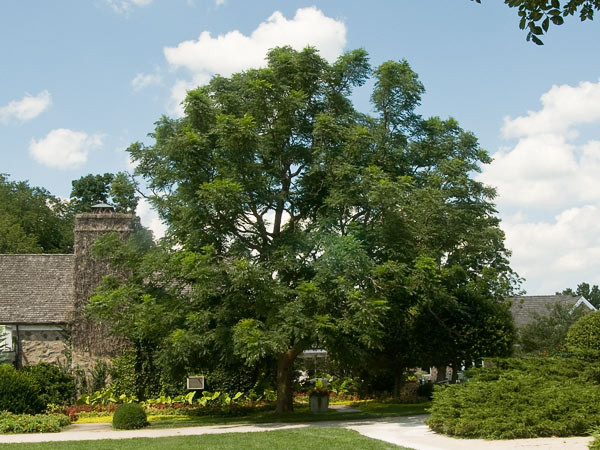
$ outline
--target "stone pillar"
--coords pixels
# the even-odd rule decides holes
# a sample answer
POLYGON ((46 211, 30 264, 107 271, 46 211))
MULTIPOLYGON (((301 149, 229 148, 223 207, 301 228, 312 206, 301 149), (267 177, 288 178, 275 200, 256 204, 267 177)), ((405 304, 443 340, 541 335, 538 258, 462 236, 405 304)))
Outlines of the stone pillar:
POLYGON ((74 232, 74 310, 71 325, 71 334, 73 353, 73 363, 83 368, 88 368, 98 359, 112 356, 125 344, 122 340, 110 337, 106 328, 87 318, 83 309, 88 303, 103 276, 111 272, 108 264, 93 257, 91 251, 92 244, 101 235, 112 232, 118 233, 122 239, 126 239, 132 231, 132 216, 128 214, 115 213, 108 205, 97 205, 92 213, 76 214, 74 232))

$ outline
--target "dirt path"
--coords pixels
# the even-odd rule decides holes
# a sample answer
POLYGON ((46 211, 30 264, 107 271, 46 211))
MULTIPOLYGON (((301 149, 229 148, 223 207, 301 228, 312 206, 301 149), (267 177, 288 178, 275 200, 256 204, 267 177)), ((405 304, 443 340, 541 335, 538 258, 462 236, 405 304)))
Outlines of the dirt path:
POLYGON ((162 429, 148 429, 125 431, 114 431, 109 424, 77 424, 67 427, 60 433, 18 434, 8 435, 0 435, 0 443, 17 443, 59 441, 76 441, 110 439, 123 439, 143 437, 161 437, 191 435, 233 433, 231 432, 256 432, 309 427, 342 427, 354 430, 366 436, 417 450, 484 450, 488 449, 501 450, 526 449, 545 450, 586 450, 591 437, 525 439, 496 441, 455 439, 432 433, 424 423, 425 415, 397 417, 369 420, 317 422, 308 424, 275 424, 229 425, 203 426, 162 429))

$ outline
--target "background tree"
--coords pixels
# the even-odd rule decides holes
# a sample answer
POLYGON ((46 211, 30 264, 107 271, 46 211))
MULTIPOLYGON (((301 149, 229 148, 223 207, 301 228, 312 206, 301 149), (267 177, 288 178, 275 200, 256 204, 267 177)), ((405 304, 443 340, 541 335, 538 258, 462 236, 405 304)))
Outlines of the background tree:
MULTIPOLYGON (((538 45, 543 45, 542 41, 539 37, 548 31, 550 24, 557 25, 562 25, 565 17, 578 14, 581 21, 589 20, 593 20, 594 12, 600 10, 600 0, 563 0, 561 5, 561 0, 504 0, 505 4, 512 8, 518 8, 518 14, 520 18, 519 26, 521 30, 528 29, 527 41, 532 41, 538 45)), ((479 4, 482 0, 474 0, 479 4)))
POLYGON ((582 296, 598 309, 600 306, 600 288, 596 285, 590 286, 590 283, 583 282, 578 284, 576 289, 568 288, 559 293, 559 292, 555 293, 558 295, 563 295, 582 296))
POLYGON ((585 314, 587 308, 580 306, 576 309, 571 306, 556 302, 550 309, 547 315, 537 315, 532 322, 526 325, 519 330, 519 337, 520 351, 524 353, 547 353, 551 354, 564 351, 565 341, 569 328, 580 318, 585 314))
POLYGON ((119 172, 115 174, 107 173, 102 175, 98 174, 89 174, 72 181, 71 202, 71 207, 75 213, 86 212, 90 211, 91 206, 100 203, 105 203, 115 207, 116 212, 129 213, 134 213, 138 203, 139 199, 136 193, 137 185, 133 179, 126 172, 119 172))
POLYGON ((7 175, 0 174, 0 226, 2 230, 0 234, 0 253, 72 253, 72 216, 66 203, 51 195, 47 190, 37 187, 30 187, 26 181, 17 182, 9 180, 7 175))

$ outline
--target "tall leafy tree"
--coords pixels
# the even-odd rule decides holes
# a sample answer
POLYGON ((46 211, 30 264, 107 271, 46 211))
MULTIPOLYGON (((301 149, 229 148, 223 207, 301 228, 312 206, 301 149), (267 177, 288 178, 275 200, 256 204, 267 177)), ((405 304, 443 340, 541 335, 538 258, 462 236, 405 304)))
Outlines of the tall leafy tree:
MULTIPOLYGON (((108 278, 90 305, 91 312, 125 334, 128 324, 135 324, 135 331, 158 336, 162 355, 173 355, 172 367, 192 368, 200 359, 238 357, 250 364, 273 357, 277 365, 278 412, 292 410, 292 369, 295 358, 304 350, 317 346, 345 364, 378 348, 391 348, 395 338, 386 337, 386 328, 399 329, 390 317, 403 317, 418 304, 435 296, 461 303, 460 291, 467 289, 477 298, 494 301, 510 289, 516 278, 508 266, 507 253, 492 205, 493 191, 472 179, 471 174, 490 159, 471 134, 463 131, 454 120, 422 119, 415 111, 424 88, 406 61, 384 63, 372 72, 374 117, 356 112, 349 98, 353 88, 362 85, 371 73, 365 50, 350 51, 330 65, 311 47, 298 52, 286 47, 269 51, 267 67, 235 74, 230 78, 214 77, 208 85, 188 92, 183 119, 160 118, 155 127, 153 145, 133 144, 128 151, 138 164, 136 172, 146 178, 153 195, 150 199, 169 226, 170 247, 149 254, 130 266, 129 276, 108 278), (443 278, 442 282, 431 285, 431 277, 443 278)), ((117 264, 133 260, 109 245, 105 253, 117 264)))

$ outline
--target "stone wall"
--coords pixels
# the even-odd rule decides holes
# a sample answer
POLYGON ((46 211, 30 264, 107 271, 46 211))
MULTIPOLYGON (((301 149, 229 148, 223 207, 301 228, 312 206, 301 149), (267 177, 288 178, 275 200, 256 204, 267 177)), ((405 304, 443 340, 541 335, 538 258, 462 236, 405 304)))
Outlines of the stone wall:
POLYGON ((19 330, 18 339, 20 365, 34 365, 40 362, 66 364, 66 351, 68 343, 67 336, 65 332, 61 330, 19 330))
POLYGON ((74 310, 71 324, 73 353, 73 363, 87 368, 95 359, 113 356, 125 345, 123 340, 110 337, 106 328, 87 318, 84 308, 104 275, 112 273, 106 262, 97 260, 90 252, 94 241, 101 235, 112 232, 118 233, 122 239, 126 239, 130 234, 132 227, 132 215, 105 211, 101 212, 78 214, 75 219, 74 238, 74 310))

